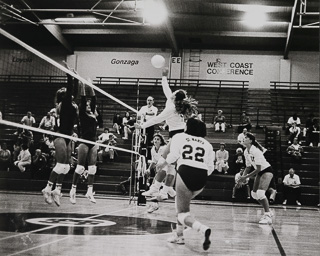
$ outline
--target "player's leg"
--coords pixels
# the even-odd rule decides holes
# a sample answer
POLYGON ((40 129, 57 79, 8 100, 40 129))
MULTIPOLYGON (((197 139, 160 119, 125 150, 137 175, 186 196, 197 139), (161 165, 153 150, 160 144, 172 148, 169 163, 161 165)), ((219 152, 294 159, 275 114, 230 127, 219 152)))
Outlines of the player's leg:
POLYGON ((87 158, 89 150, 88 146, 86 144, 82 143, 81 143, 78 148, 78 161, 77 166, 73 175, 73 177, 72 186, 69 194, 70 196, 70 202, 73 204, 77 203, 76 202, 76 190, 78 181, 81 175, 84 173, 85 169, 85 165, 87 158))
POLYGON ((87 191, 86 196, 92 203, 96 203, 96 201, 93 195, 94 195, 93 190, 94 177, 96 173, 97 169, 96 163, 97 159, 97 154, 98 146, 96 145, 89 150, 88 157, 88 187, 87 191))

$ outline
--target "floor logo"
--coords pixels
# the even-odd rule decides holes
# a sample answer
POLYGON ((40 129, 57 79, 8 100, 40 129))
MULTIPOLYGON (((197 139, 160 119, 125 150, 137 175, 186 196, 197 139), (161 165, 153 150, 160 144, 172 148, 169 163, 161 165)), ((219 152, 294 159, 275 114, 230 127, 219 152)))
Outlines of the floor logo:
POLYGON ((147 214, 145 218, 141 218, 125 216, 101 215, 94 216, 87 214, 57 213, 0 213, 0 231, 13 232, 32 232, 36 234, 73 235, 144 235, 170 233, 171 231, 171 222, 154 219, 149 219, 147 214))

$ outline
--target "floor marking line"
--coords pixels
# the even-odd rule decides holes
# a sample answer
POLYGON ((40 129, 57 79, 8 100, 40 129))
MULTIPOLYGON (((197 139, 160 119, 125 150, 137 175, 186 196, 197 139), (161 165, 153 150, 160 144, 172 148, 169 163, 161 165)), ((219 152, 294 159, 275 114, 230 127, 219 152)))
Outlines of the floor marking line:
POLYGON ((286 256, 286 254, 277 235, 275 230, 271 224, 271 228, 272 234, 274 238, 278 248, 280 252, 281 256, 286 256))

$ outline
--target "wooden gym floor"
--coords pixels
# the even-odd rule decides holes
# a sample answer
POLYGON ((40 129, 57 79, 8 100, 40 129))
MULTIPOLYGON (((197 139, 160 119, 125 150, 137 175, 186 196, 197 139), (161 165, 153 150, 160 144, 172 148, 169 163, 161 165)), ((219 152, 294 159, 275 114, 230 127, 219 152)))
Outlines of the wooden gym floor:
POLYGON ((77 198, 77 204, 72 206, 66 195, 61 200, 61 206, 49 205, 45 203, 41 194, 0 192, 0 255, 62 255, 94 256, 99 255, 142 255, 163 256, 182 255, 186 256, 195 255, 319 255, 320 247, 320 221, 318 208, 274 206, 273 210, 275 215, 273 226, 256 224, 262 213, 261 208, 254 204, 237 204, 217 202, 195 201, 191 207, 192 214, 200 221, 212 228, 211 246, 207 252, 202 250, 203 236, 190 229, 185 230, 185 245, 170 244, 165 242, 171 231, 171 225, 175 220, 175 210, 173 201, 161 203, 159 210, 151 214, 146 213, 148 206, 137 206, 135 202, 129 203, 128 198, 97 197, 97 203, 93 204, 81 195, 77 198))

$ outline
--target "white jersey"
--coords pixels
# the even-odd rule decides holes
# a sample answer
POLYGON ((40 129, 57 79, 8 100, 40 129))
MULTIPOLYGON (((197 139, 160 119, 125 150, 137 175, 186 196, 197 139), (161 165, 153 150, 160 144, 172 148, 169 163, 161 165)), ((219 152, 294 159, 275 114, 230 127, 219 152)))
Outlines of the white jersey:
POLYGON ((255 170, 256 168, 257 170, 257 165, 261 165, 261 171, 265 170, 266 168, 270 167, 270 166, 269 162, 267 162, 263 154, 263 152, 253 145, 252 145, 250 149, 250 152, 248 152, 248 149, 245 149, 244 154, 246 161, 246 166, 248 167, 253 166, 255 170))
POLYGON ((138 115, 143 116, 143 117, 145 120, 142 121, 147 121, 151 119, 157 115, 158 109, 158 108, 154 106, 150 106, 150 108, 147 104, 146 106, 142 106, 138 113, 138 115))
POLYGON ((162 155, 166 147, 166 145, 162 146, 160 146, 158 151, 156 151, 155 146, 152 147, 151 152, 151 161, 156 164, 162 155))
POLYGON ((144 129, 164 121, 166 121, 167 124, 169 128, 169 131, 173 131, 180 130, 184 129, 186 125, 184 121, 184 117, 176 112, 175 106, 171 98, 173 94, 168 84, 167 78, 163 76, 162 81, 162 85, 164 93, 167 99, 165 109, 157 116, 147 121, 146 123, 142 124, 142 129, 144 129))
POLYGON ((205 138, 193 136, 185 133, 179 133, 172 137, 170 148, 170 152, 167 157, 166 160, 167 163, 171 164, 177 161, 177 169, 181 165, 185 165, 193 167, 207 170, 208 176, 213 172, 214 168, 213 159, 214 161, 214 152, 212 146, 205 138))

